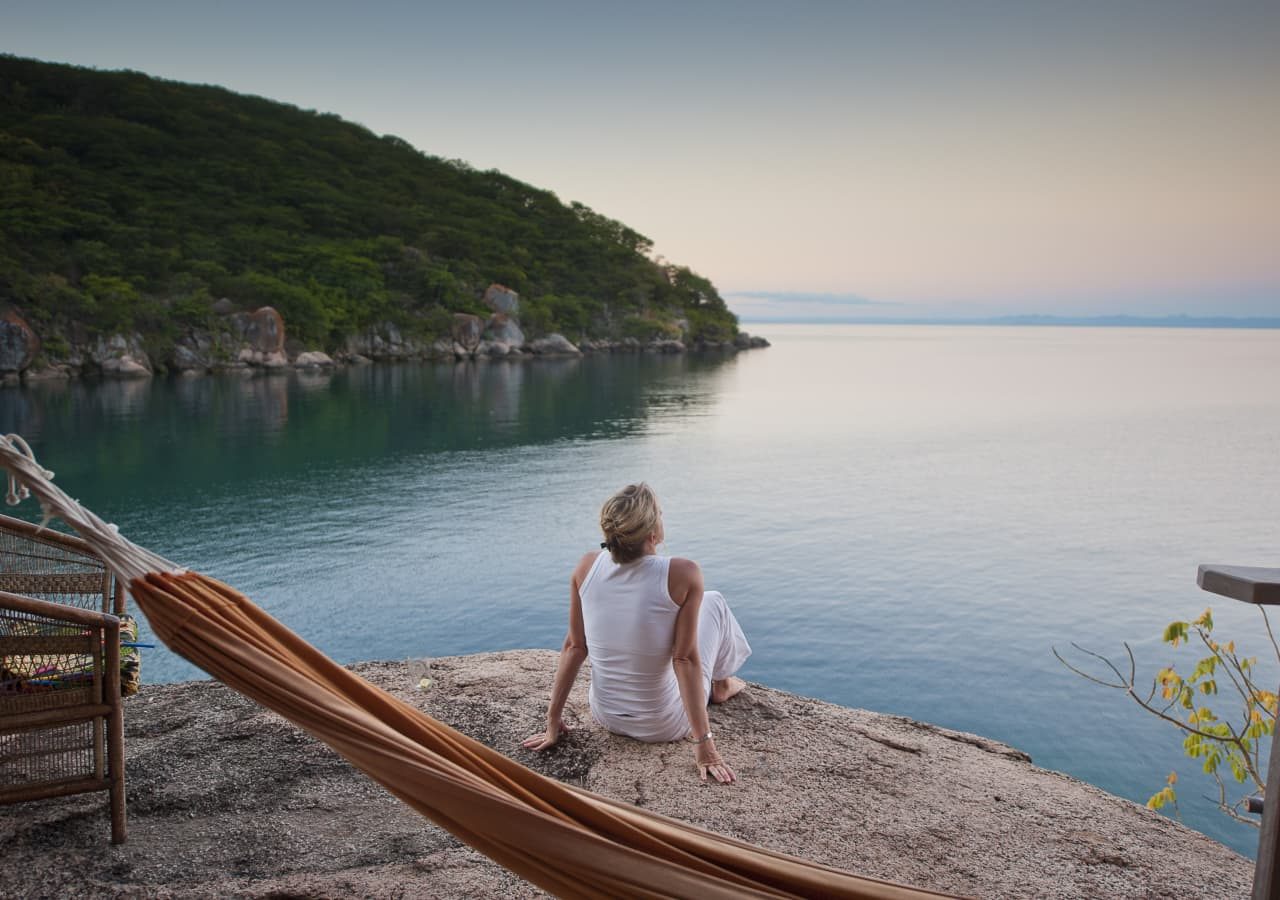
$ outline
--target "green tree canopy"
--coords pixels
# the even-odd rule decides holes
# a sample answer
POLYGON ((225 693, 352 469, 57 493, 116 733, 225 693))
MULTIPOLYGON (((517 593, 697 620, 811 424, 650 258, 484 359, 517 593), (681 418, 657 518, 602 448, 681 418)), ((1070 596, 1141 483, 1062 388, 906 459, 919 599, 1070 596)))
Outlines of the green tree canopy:
POLYGON ((477 311, 483 287, 496 280, 519 292, 531 308, 534 331, 561 330, 572 336, 620 336, 639 319, 666 325, 683 318, 696 338, 725 339, 737 333, 737 322, 707 278, 650 259, 651 241, 623 224, 503 174, 424 154, 397 136, 380 136, 339 118, 217 88, 162 81, 136 72, 107 72, 0 55, 0 298, 19 304, 37 327, 79 325, 99 333, 133 328, 160 339, 205 323, 210 298, 226 296, 245 308, 270 303, 284 314, 291 334, 326 347, 377 321, 392 320, 410 333, 428 334, 448 321, 448 312, 477 311))

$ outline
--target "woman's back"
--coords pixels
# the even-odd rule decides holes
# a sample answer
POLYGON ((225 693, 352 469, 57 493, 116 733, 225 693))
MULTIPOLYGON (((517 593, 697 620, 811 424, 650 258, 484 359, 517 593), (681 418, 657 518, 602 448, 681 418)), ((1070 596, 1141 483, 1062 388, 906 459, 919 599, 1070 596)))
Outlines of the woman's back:
POLYGON ((676 740, 688 734, 689 726, 672 666, 672 649, 679 606, 671 599, 668 588, 670 557, 649 555, 621 565, 613 562, 608 551, 600 553, 580 588, 585 637, 592 669, 589 697, 593 716, 612 731, 649 741, 676 740))

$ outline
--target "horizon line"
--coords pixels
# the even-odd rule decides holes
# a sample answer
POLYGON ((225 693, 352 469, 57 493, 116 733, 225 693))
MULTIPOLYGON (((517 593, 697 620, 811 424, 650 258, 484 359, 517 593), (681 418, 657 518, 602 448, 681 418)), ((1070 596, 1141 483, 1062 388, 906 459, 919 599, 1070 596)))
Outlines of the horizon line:
POLYGON ((1138 316, 1125 314, 1094 316, 1065 316, 1041 314, 1012 314, 999 316, 975 317, 951 316, 898 317, 878 316, 782 316, 738 315, 741 324, 834 324, 881 325, 951 325, 1099 327, 1227 328, 1250 329, 1280 329, 1280 316, 1195 316, 1180 314, 1157 316, 1138 316))

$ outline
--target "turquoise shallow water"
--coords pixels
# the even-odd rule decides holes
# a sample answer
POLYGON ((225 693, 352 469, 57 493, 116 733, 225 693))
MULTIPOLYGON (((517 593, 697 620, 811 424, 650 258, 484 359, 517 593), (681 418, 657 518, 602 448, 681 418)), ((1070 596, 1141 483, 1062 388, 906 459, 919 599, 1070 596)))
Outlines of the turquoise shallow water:
MULTIPOLYGON (((0 429, 24 434, 63 486, 141 545, 233 584, 341 662, 560 644, 571 564, 598 540, 595 523, 600 502, 621 483, 645 478, 663 498, 670 553, 694 557, 729 599, 756 649, 744 676, 836 702, 909 716, 1007 741, 1055 768, 1142 803, 1177 768, 1186 822, 1250 854, 1256 835, 1216 814, 1171 728, 1143 717, 1124 698, 1069 675, 1050 653, 1072 641, 1118 656, 1127 639, 1148 671, 1177 658, 1158 641, 1163 624, 1213 605, 1220 630, 1262 656, 1266 642, 1256 610, 1196 590, 1198 562, 1279 565, 1280 331, 905 326, 769 326, 772 348, 731 357, 644 357, 356 368, 333 374, 41 386, 0 391, 0 429)), ((201 674, 163 649, 144 660, 146 680, 180 680, 201 674)))

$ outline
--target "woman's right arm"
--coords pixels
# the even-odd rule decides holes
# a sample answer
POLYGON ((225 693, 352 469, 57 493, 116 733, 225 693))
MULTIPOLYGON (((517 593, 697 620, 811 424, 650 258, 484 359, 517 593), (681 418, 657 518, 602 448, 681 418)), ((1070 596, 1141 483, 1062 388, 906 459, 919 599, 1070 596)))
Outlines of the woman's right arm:
POLYGON ((731 783, 737 780, 737 775, 718 753, 710 729, 706 706, 707 700, 698 645, 698 622, 703 592, 703 580, 700 567, 689 559, 673 558, 670 565, 668 587, 671 598, 681 609, 677 615, 672 653, 672 664, 680 693, 691 728, 695 749, 694 753, 699 775, 705 781, 710 774, 718 782, 731 783))
POLYGON ((569 731, 563 720, 563 711, 577 674, 588 655, 581 606, 580 587, 595 561, 597 553, 592 552, 585 555, 576 567, 571 579, 569 627, 561 652, 547 713, 547 726, 544 732, 530 736, 522 742, 522 746, 539 751, 555 746, 562 733, 569 731))

